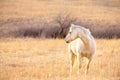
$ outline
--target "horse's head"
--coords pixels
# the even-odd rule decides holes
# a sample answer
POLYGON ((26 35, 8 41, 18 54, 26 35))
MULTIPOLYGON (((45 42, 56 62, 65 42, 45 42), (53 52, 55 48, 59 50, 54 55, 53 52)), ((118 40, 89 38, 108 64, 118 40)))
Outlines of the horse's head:
POLYGON ((75 25, 73 24, 71 24, 69 31, 66 37, 65 38, 66 43, 68 43, 72 41, 77 38, 77 33, 75 29, 75 25))
POLYGON ((88 36, 90 33, 89 29, 84 28, 84 27, 72 24, 71 25, 69 31, 66 37, 65 38, 66 43, 68 43, 76 39, 77 38, 81 38, 82 39, 88 37, 88 36))

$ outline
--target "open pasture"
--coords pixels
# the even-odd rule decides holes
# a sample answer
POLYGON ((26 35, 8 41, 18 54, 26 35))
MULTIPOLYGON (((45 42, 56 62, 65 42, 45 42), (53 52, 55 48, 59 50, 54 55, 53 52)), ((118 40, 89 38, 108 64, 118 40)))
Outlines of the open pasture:
MULTIPOLYGON (((81 78, 77 77, 77 70, 75 69, 72 75, 72 77, 69 76, 69 58, 67 50, 67 45, 63 39, 40 39, 27 38, 23 39, 1 39, 0 42, 0 80, 78 80, 81 78)), ((120 80, 120 39, 113 39, 109 40, 103 39, 96 39, 97 46, 97 50, 90 65, 90 68, 87 77, 90 80, 120 80)), ((84 78, 82 77, 83 79, 81 80, 84 80, 84 78)), ((82 75, 82 70, 81 73, 82 75)))

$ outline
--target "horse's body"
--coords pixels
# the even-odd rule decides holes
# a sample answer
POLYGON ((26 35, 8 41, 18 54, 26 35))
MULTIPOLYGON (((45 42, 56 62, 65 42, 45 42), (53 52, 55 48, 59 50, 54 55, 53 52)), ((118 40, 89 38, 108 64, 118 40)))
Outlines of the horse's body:
POLYGON ((88 60, 87 69, 88 72, 89 65, 91 61, 92 57, 95 52, 96 49, 96 45, 94 39, 91 34, 89 30, 80 26, 72 24, 70 28, 69 32, 66 37, 65 40, 68 44, 68 46, 70 53, 70 72, 72 72, 72 68, 74 65, 75 61, 77 61, 78 65, 78 74, 80 71, 81 64, 80 60, 81 61, 80 59, 83 57, 87 57, 89 61, 88 60))

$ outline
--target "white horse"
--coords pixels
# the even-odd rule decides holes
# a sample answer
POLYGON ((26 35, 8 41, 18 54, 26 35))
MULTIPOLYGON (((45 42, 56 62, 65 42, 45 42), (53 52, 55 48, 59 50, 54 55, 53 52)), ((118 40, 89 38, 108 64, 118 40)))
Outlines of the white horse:
POLYGON ((77 25, 71 24, 69 31, 65 39, 66 43, 68 43, 68 47, 70 52, 70 73, 72 73, 72 70, 76 60, 78 64, 78 74, 80 74, 81 62, 80 58, 81 59, 83 57, 89 58, 88 59, 88 60, 86 72, 87 74, 89 67, 89 65, 91 61, 92 57, 95 52, 96 48, 96 44, 94 39, 89 30, 90 29, 87 29, 83 27, 77 25))

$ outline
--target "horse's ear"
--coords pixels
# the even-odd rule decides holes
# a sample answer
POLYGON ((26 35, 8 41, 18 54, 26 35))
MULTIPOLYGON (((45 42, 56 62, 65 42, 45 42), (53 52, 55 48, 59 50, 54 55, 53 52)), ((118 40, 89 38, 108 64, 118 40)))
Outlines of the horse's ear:
POLYGON ((71 29, 72 31, 75 25, 73 24, 71 24, 71 29))
POLYGON ((72 32, 74 25, 75 24, 71 24, 70 28, 70 32, 72 32))
POLYGON ((90 31, 87 27, 87 31, 89 31, 90 33, 90 31))
POLYGON ((71 26, 74 26, 74 24, 71 24, 71 26))

